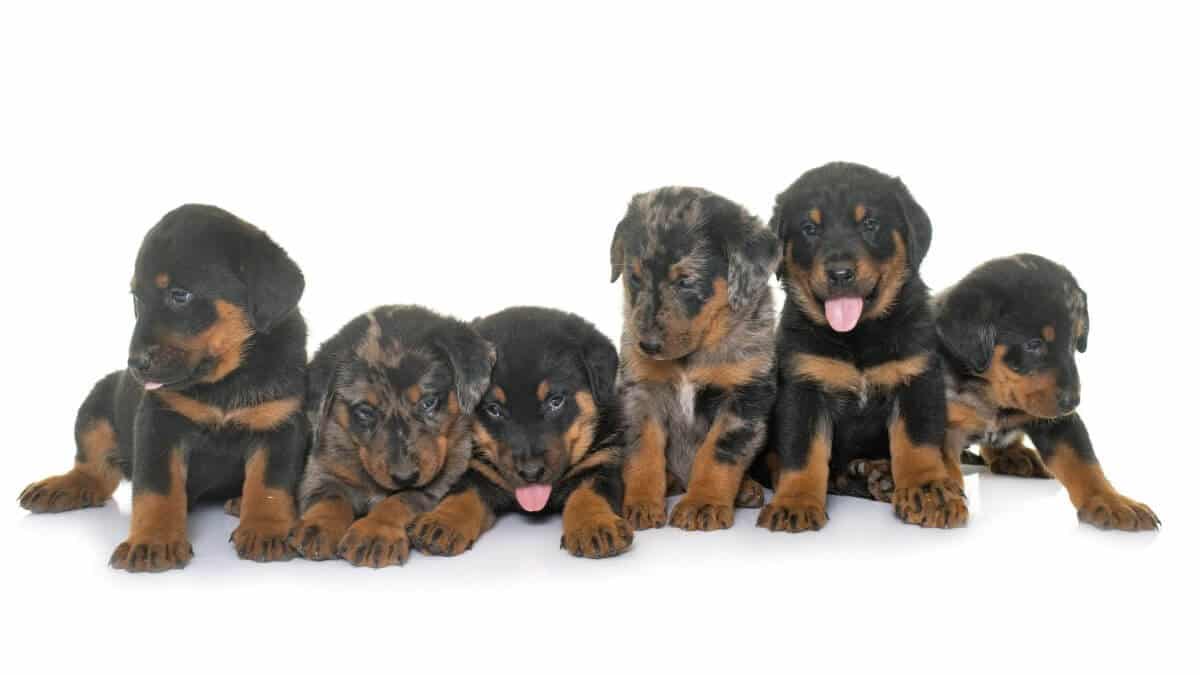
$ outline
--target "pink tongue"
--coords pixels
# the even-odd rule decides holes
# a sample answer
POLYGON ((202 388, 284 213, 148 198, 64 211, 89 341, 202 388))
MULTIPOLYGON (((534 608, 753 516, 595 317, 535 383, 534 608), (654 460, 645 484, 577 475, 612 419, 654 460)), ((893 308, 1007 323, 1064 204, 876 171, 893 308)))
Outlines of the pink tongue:
POLYGON ((536 512, 540 511, 545 507, 549 500, 552 490, 551 486, 539 484, 537 485, 530 485, 516 489, 515 494, 518 502, 523 509, 529 512, 536 512))
POLYGON ((864 302, 861 297, 848 297, 828 300, 825 303, 825 314, 830 325, 836 332, 848 332, 856 326, 861 316, 864 302))
POLYGON ((159 389, 163 386, 161 383, 153 382, 144 382, 144 389, 150 391, 159 389))

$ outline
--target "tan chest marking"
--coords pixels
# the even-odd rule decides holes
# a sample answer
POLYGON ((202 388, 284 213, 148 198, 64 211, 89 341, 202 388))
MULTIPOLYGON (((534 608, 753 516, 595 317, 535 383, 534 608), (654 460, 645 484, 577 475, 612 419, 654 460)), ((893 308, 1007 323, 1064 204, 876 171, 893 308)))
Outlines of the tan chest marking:
POLYGON ((167 391, 155 393, 168 407, 197 424, 214 428, 237 427, 252 431, 269 431, 279 427, 300 409, 300 397, 293 397, 280 399, 242 408, 226 409, 197 401, 180 393, 167 391))
POLYGON ((829 393, 849 393, 864 401, 874 392, 885 392, 906 384, 924 372, 928 366, 928 354, 921 354, 885 363, 861 370, 851 363, 838 359, 802 353, 791 356, 790 371, 793 377, 810 381, 817 384, 829 393))

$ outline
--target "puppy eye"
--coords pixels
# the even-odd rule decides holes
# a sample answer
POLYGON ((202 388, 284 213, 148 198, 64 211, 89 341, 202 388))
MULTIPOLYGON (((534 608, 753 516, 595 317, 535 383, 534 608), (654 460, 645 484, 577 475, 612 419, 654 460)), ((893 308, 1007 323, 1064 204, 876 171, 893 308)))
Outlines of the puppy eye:
POLYGON ((368 429, 372 428, 376 423, 378 415, 377 411, 368 404, 357 404, 352 409, 352 414, 355 422, 363 428, 368 429))
POLYGON ((641 290, 642 283, 640 278, 634 274, 630 274, 628 277, 628 282, 630 290, 635 291, 641 290))
POLYGON ((1039 338, 1033 338, 1024 343, 1023 348, 1026 352, 1033 353, 1040 353, 1044 346, 1044 341, 1039 338))
POLYGON ((819 227, 815 223, 809 222, 805 222, 801 227, 801 232, 807 237, 816 237, 819 233, 819 227))
POLYGON ((171 288, 168 293, 168 302, 175 307, 182 307, 190 303, 193 298, 193 294, 188 290, 180 288, 171 288))
POLYGON ((435 395, 428 395, 421 399, 419 403, 422 410, 427 413, 433 411, 437 406, 439 402, 439 397, 435 395))
POLYGON ((561 395, 554 395, 548 399, 546 403, 548 408, 552 412, 557 412, 565 405, 565 397, 561 395))
POLYGON ((697 284, 696 279, 692 277, 681 277, 675 281, 675 285, 680 289, 689 290, 695 288, 697 284))
POLYGON ((500 406, 493 402, 489 402, 484 407, 484 412, 490 417, 498 419, 502 416, 502 410, 500 406))
POLYGON ((873 217, 866 217, 861 224, 863 230, 868 233, 874 233, 879 229, 880 225, 879 221, 873 217))

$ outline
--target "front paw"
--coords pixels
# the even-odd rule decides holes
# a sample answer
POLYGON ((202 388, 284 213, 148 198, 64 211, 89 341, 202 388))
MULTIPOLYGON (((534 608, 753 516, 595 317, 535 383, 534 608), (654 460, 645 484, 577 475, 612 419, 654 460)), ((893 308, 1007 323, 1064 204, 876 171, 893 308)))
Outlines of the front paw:
POLYGON ((892 501, 896 515, 904 522, 924 527, 947 528, 964 526, 968 519, 968 510, 965 495, 962 488, 950 480, 941 480, 914 487, 896 488, 892 501))
POLYGON ((1079 521, 1104 529, 1115 529, 1125 531, 1140 531, 1157 530, 1161 522, 1157 515, 1145 504, 1135 501, 1117 493, 1114 492, 1094 495, 1086 499, 1078 511, 1079 521))
POLYGON ((302 518, 300 522, 289 532, 288 542, 291 547, 298 555, 309 560, 318 561, 333 559, 337 557, 337 548, 348 530, 345 524, 323 519, 302 518))
POLYGON ((626 501, 623 506, 623 516, 635 530, 642 530, 662 527, 667 523, 667 518, 665 501, 626 501))
POLYGON ((847 466, 847 472, 850 476, 864 480, 867 492, 871 499, 886 503, 892 503, 895 489, 891 468, 891 460, 875 460, 857 459, 851 461, 847 466))
POLYGON ((428 554, 443 556, 455 556, 463 554, 472 547, 478 535, 444 513, 440 513, 436 510, 418 516, 409 528, 414 546, 428 554))
POLYGON ((291 523, 287 521, 268 519, 252 519, 242 518, 238 526, 229 537, 240 558, 259 562, 269 562, 289 560, 294 557, 294 551, 287 541, 291 530, 291 523))
POLYGON ((736 508, 753 509, 761 508, 765 501, 765 494, 763 486, 752 478, 746 477, 741 482, 738 493, 735 499, 735 504, 736 508))
POLYGON ((711 531, 730 528, 734 521, 733 505, 717 503, 701 498, 695 498, 685 495, 672 510, 670 518, 670 524, 675 527, 691 531, 711 531))
POLYGON ((560 546, 575 556, 593 558, 602 558, 616 555, 628 550, 632 543, 634 532, 628 521, 614 513, 597 514, 578 523, 571 530, 564 530, 560 546))
POLYGON ((984 454, 990 471, 995 474, 1038 478, 1052 478, 1051 474, 1045 469, 1042 460, 1036 451, 1018 443, 1009 447, 994 449, 988 448, 984 454))
POLYGON ((786 496, 777 495, 759 514, 757 526, 776 532, 798 532, 820 530, 828 521, 828 515, 825 510, 824 502, 818 497, 806 495, 786 496))
POLYGON ((405 528, 374 521, 368 517, 359 520, 352 525, 338 544, 337 555, 354 565, 379 569, 387 566, 404 564, 409 556, 410 544, 405 528))
POLYGON ((184 535, 170 535, 152 534, 138 535, 132 534, 129 538, 117 547, 110 559, 110 566, 132 572, 158 572, 182 568, 193 558, 193 548, 184 535))

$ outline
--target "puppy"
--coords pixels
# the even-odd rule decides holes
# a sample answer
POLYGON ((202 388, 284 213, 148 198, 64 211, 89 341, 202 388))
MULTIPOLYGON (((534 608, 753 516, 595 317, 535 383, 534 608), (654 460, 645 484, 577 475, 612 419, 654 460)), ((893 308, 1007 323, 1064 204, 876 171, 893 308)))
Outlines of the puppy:
POLYGON ((954 463, 968 446, 978 443, 987 466, 995 473, 1035 477, 1057 477, 1064 485, 1081 521, 1103 528, 1127 530, 1154 530, 1161 523, 1150 507, 1119 494, 1108 481, 1094 453, 1085 424, 1075 410, 1080 400, 1080 382, 1074 353, 1086 351, 1089 329, 1087 297, 1067 268, 1037 255, 1024 254, 987 261, 936 299, 937 329, 946 366, 948 410, 947 455, 954 463), (1036 452, 1022 444, 1026 435, 1034 442, 1036 452))
POLYGON ((294 519, 294 491, 303 463, 306 425, 302 416, 306 328, 297 306, 305 285, 300 269, 265 233, 225 211, 211 206, 185 205, 167 214, 147 233, 137 256, 131 290, 136 321, 129 349, 128 369, 110 374, 97 384, 79 410, 75 427, 77 451, 73 470, 29 485, 20 496, 20 505, 38 514, 101 505, 111 496, 122 478, 133 479, 133 500, 131 532, 110 558, 112 567, 138 572, 184 567, 194 554, 187 536, 187 509, 199 499, 241 496, 240 523, 231 538, 240 557, 261 561, 279 560, 291 556, 285 541, 294 519))
POLYGON ((760 514, 758 526, 788 532, 820 529, 827 522, 826 495, 831 465, 838 470, 852 460, 891 458, 895 489, 892 503, 903 522, 939 527, 964 525, 968 515, 964 494, 942 454, 946 413, 941 363, 936 355, 936 336, 928 292, 918 270, 931 241, 931 222, 901 181, 864 166, 835 162, 809 171, 778 196, 771 226, 785 246, 780 274, 787 297, 779 328, 778 351, 780 386, 770 442, 776 495, 760 514))
POLYGON ((722 197, 699 188, 667 187, 635 196, 616 229, 611 246, 612 282, 624 275, 624 315, 618 387, 628 428, 623 514, 636 529, 663 526, 667 520, 665 501, 668 490, 686 486, 686 494, 672 510, 670 524, 687 530, 714 530, 732 526, 734 505, 761 506, 763 488, 743 474, 762 446, 776 389, 773 344, 775 313, 768 282, 781 254, 777 238, 743 208, 722 197))
POLYGON ((517 306, 474 322, 473 326, 497 348, 498 357, 489 390, 476 413, 475 430, 476 447, 470 470, 433 511, 418 517, 411 527, 414 545, 432 554, 457 555, 469 549, 500 513, 516 510, 563 513, 562 547, 573 555, 597 558, 618 554, 631 547, 633 531, 620 515, 622 488, 620 469, 621 453, 614 388, 618 358, 613 344, 593 326, 577 316, 550 309, 517 306))
POLYGON ((313 431, 312 449, 299 490, 301 518, 289 542, 301 556, 315 561, 340 557, 355 565, 379 568, 406 562, 410 550, 406 529, 414 516, 434 506, 466 470, 471 451, 470 416, 487 387, 495 357, 494 349, 465 323, 413 306, 384 306, 356 318, 321 346, 310 365, 307 412, 313 431))

